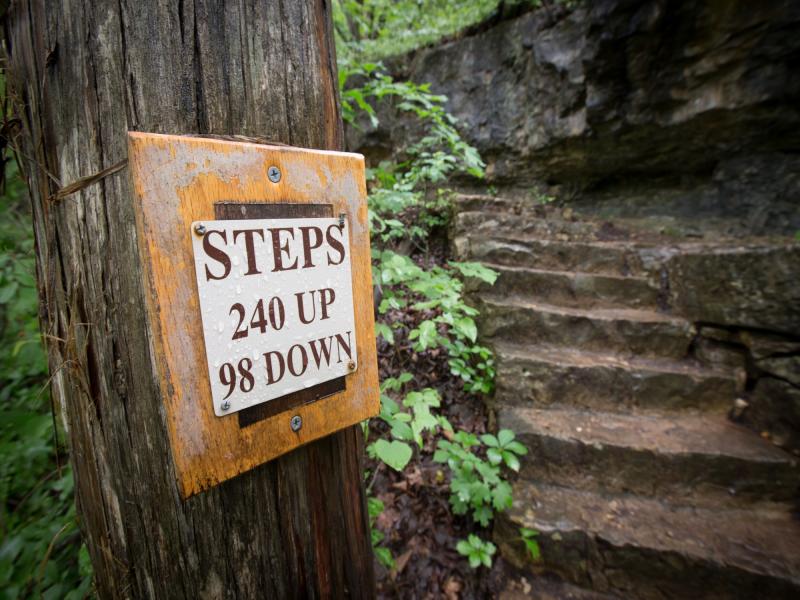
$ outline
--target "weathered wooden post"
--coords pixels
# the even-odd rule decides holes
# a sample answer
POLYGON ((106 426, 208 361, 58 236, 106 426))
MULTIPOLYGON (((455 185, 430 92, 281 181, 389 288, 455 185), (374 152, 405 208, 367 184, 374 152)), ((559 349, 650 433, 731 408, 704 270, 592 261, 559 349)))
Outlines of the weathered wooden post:
POLYGON ((376 409, 374 349, 368 336, 372 326, 363 165, 356 156, 179 136, 201 134, 257 136, 292 146, 340 151, 343 142, 329 4, 328 0, 95 2, 24 0, 14 3, 5 15, 4 36, 9 92, 19 120, 15 140, 32 194, 43 332, 47 337, 53 391, 69 431, 81 524, 93 561, 97 591, 102 598, 264 598, 374 596, 372 558, 362 481, 360 420, 376 409), (257 278, 275 284, 265 273, 283 277, 273 295, 248 286, 257 278), (215 329, 219 314, 232 321, 215 329))

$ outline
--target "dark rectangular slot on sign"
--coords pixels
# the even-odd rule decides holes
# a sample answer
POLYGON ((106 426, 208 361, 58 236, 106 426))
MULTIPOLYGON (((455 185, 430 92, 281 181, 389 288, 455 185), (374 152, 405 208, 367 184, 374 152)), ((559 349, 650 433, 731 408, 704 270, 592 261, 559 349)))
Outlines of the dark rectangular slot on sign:
POLYGON ((281 413, 318 400, 325 397, 346 390, 345 377, 339 377, 300 391, 294 392, 242 410, 238 412, 239 426, 243 428, 281 413))
MULTIPOLYGON (((215 204, 215 218, 221 220, 284 218, 318 218, 333 217, 333 207, 329 204, 260 203, 219 202, 215 204)), ((346 389, 346 377, 340 377, 317 385, 282 396, 242 410, 238 412, 239 426, 243 428, 278 414, 318 400, 346 389)))
POLYGON ((320 218, 333 217, 333 207, 329 204, 305 204, 283 203, 246 203, 223 202, 215 204, 215 218, 219 220, 254 219, 281 218, 320 218))

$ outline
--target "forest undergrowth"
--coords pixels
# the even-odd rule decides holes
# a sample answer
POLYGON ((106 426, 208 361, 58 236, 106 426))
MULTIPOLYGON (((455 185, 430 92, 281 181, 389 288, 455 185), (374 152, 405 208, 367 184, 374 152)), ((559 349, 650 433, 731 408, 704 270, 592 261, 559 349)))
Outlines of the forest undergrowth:
MULTIPOLYGON (((393 111, 415 133, 404 146, 392 148, 392 157, 367 164, 374 283, 378 286, 376 323, 381 381, 381 413, 364 427, 370 461, 365 473, 376 558, 379 564, 378 586, 382 597, 488 597, 501 589, 504 567, 490 538, 493 518, 512 506, 512 480, 527 450, 509 429, 491 433, 484 401, 494 388, 494 362, 492 352, 478 342, 477 310, 468 304, 464 291, 469 278, 493 285, 498 274, 477 263, 452 262, 447 237, 454 206, 450 182, 455 176, 483 180, 484 165, 478 152, 461 138, 456 121, 444 108, 447 99, 412 81, 395 81, 379 63, 366 61, 352 47, 362 48, 362 40, 338 39, 340 92, 344 118, 349 127, 377 127, 379 116, 393 111)), ((520 540, 527 547, 531 561, 540 558, 535 530, 520 530, 520 540)), ((337 28, 346 36, 355 28, 351 25, 337 28)), ((337 22, 347 21, 352 15, 338 14, 337 22)))
MULTIPOLYGON (((424 86, 392 80, 373 59, 422 45, 485 17, 500 4, 497 0, 478 0, 457 6, 437 0, 413 1, 371 0, 367 2, 334 2, 343 115, 352 127, 361 119, 375 123, 379 103, 387 103, 416 121, 421 135, 411 146, 396 149, 394 158, 368 168, 373 252, 373 277, 381 292, 376 327, 382 395, 381 414, 363 425, 368 454, 365 475, 381 597, 483 598, 501 588, 505 568, 490 540, 492 518, 511 505, 511 479, 525 450, 510 431, 491 433, 483 398, 493 390, 494 367, 491 352, 477 341, 476 311, 464 300, 464 280, 475 277, 491 284, 496 274, 476 264, 451 262, 447 234, 452 205, 446 181, 455 174, 481 179, 484 168, 478 153, 461 139, 455 121, 443 110, 445 99, 424 86)), ((78 599, 91 596, 91 565, 79 533, 67 447, 51 406, 47 365, 38 325, 33 232, 25 192, 13 159, 2 164, 5 173, 0 213, 0 466, 0 600, 29 597, 78 599)), ((534 532, 519 532, 534 561, 539 556, 534 532)))
MULTIPOLYGON (((468 516, 455 514, 450 503, 451 479, 446 466, 434 460, 436 445, 435 438, 427 437, 415 457, 401 470, 393 469, 376 457, 367 460, 366 483, 369 496, 377 563, 377 581, 379 596, 386 598, 492 598, 504 585, 507 567, 501 560, 493 560, 490 568, 471 568, 468 559, 458 551, 458 545, 473 536, 479 539, 487 538, 486 531, 468 516)), ((434 315, 430 312, 401 308, 389 310, 380 317, 380 323, 391 323, 395 326, 393 344, 379 337, 378 348, 380 378, 397 396, 418 389, 435 390, 440 400, 440 413, 456 431, 479 437, 489 432, 488 414, 481 394, 467 392, 462 379, 451 370, 447 353, 441 347, 417 351, 407 334, 434 315), (404 373, 411 373, 413 378, 398 385, 404 373)), ((442 268, 450 260, 446 228, 432 230, 427 249, 412 251, 410 258, 422 269, 442 268)), ((382 419, 372 419, 369 426, 369 440, 391 438, 390 426, 382 419)), ((443 438, 449 441, 455 436, 451 433, 443 438)))

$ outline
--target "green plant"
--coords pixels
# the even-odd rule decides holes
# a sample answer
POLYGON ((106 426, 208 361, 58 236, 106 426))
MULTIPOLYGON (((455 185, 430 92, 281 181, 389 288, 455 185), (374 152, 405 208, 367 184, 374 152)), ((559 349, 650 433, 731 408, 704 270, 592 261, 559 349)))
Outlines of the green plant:
POLYGON ((395 108, 402 114, 409 114, 422 126, 423 136, 402 151, 410 158, 394 166, 386 162, 373 175, 379 178, 384 189, 395 187, 404 191, 412 189, 422 182, 439 183, 458 169, 482 179, 484 164, 477 150, 462 139, 456 127, 458 121, 444 109, 446 96, 431 93, 430 84, 416 84, 410 81, 396 81, 386 73, 382 63, 366 63, 356 64, 344 59, 338 63, 343 120, 357 127, 357 108, 367 114, 373 126, 378 124, 377 114, 372 104, 391 98, 396 100, 395 108), (361 85, 350 84, 350 80, 357 80, 361 85))
POLYGON ((492 464, 497 465, 504 463, 506 466, 514 471, 518 471, 520 467, 518 456, 527 454, 527 449, 519 442, 515 440, 515 436, 513 432, 507 429, 503 429, 498 432, 497 436, 490 434, 481 435, 481 440, 488 448, 487 453, 487 457, 492 464))
MULTIPOLYGON (((371 126, 378 126, 377 104, 390 100, 398 111, 419 125, 420 136, 395 152, 396 161, 386 160, 368 169, 369 198, 368 203, 373 249, 373 280, 381 285, 383 295, 379 305, 375 333, 389 344, 395 344, 399 332, 414 353, 446 351, 451 373, 462 379, 465 391, 486 395, 493 390, 495 370, 491 350, 477 343, 476 310, 465 303, 463 279, 476 279, 491 286, 498 274, 478 263, 450 262, 443 266, 423 266, 406 253, 410 247, 427 254, 427 240, 432 230, 448 223, 452 194, 441 186, 456 172, 482 179, 484 165, 477 151, 463 140, 456 129, 457 121, 443 109, 447 98, 432 93, 429 86, 392 80, 380 63, 359 60, 354 49, 360 40, 375 33, 376 20, 392 18, 391 3, 368 0, 355 3, 339 1, 334 8, 347 11, 348 19, 334 14, 338 34, 349 41, 339 60, 340 85, 344 118, 352 126, 359 127, 359 113, 364 115, 371 126), (415 326, 410 328, 390 316, 399 310, 416 315, 415 326)), ((412 384, 413 376, 405 372, 382 381, 380 419, 386 426, 386 432, 370 442, 370 428, 365 425, 368 455, 391 468, 402 472, 413 458, 426 450, 425 439, 438 441, 433 460, 446 463, 450 470, 451 503, 456 514, 470 513, 475 522, 486 527, 496 512, 511 506, 511 488, 502 469, 518 470, 520 462, 515 458, 526 451, 509 430, 480 438, 466 431, 456 431, 440 411, 441 398, 435 388, 405 389, 412 384)), ((473 568, 482 563, 490 567, 495 546, 473 535, 459 544, 458 551, 467 556, 473 568)))
MULTIPOLYGON (((478 263, 460 262, 450 262, 448 268, 436 267, 426 270, 420 267, 410 258, 392 251, 374 249, 373 253, 374 269, 373 278, 382 284, 383 297, 379 305, 379 316, 393 309, 409 308, 416 311, 423 311, 430 316, 408 333, 415 351, 422 351, 440 346, 446 349, 450 357, 449 364, 452 372, 462 378, 468 391, 478 393, 489 393, 493 390, 494 362, 490 349, 477 344, 477 328, 474 318, 478 311, 465 303, 463 296, 463 283, 455 274, 493 284, 498 274, 478 263)), ((379 321, 376 332, 392 344, 394 338, 391 325, 379 321)))
POLYGON ((471 568, 477 568, 482 565, 488 568, 492 566, 492 558, 496 551, 496 546, 492 543, 481 539, 476 535, 470 534, 466 540, 459 541, 456 548, 459 553, 467 558, 471 568))
POLYGON ((535 530, 527 528, 520 528, 520 535, 528 553, 533 561, 536 562, 540 560, 541 556, 539 544, 535 538, 539 535, 539 532, 535 530))
POLYGON ((547 205, 552 203, 556 201, 556 197, 543 192, 535 188, 530 190, 529 194, 533 202, 542 205, 547 205))
POLYGON ((335 0, 333 4, 333 17, 337 41, 337 49, 361 59, 368 57, 382 57, 403 52, 437 40, 446 35, 451 34, 469 25, 482 21, 496 9, 500 0, 472 0, 468 2, 454 3, 450 0, 335 0))
POLYGON ((353 126, 358 126, 357 114, 366 114, 374 127, 379 123, 374 105, 392 99, 399 113, 408 115, 421 126, 421 137, 406 147, 398 148, 396 154, 405 157, 400 162, 384 161, 368 169, 367 176, 370 184, 369 217, 373 237, 384 243, 407 238, 416 241, 424 241, 433 227, 444 224, 449 214, 449 193, 437 187, 455 172, 462 172, 482 179, 484 165, 477 150, 463 140, 456 129, 457 121, 444 108, 446 97, 432 93, 428 84, 418 85, 410 81, 398 82, 387 74, 380 63, 355 63, 343 57, 339 64, 339 80, 341 93, 343 118, 353 126))
POLYGON ((394 559, 390 550, 379 544, 384 540, 385 536, 381 531, 375 528, 375 522, 384 509, 384 503, 380 500, 374 497, 368 497, 367 502, 370 527, 371 543, 378 562, 388 569, 392 569, 396 567, 394 559))
POLYGON ((397 391, 402 384, 411 380, 410 373, 404 373, 398 378, 389 378, 382 383, 381 407, 379 417, 390 427, 391 441, 381 438, 368 445, 367 452, 373 458, 377 458, 395 470, 402 471, 411 459, 413 450, 409 442, 415 442, 418 448, 422 448, 423 444, 422 434, 428 431, 434 432, 438 426, 445 430, 452 431, 450 424, 443 416, 433 414, 431 409, 440 407, 440 400, 438 392, 430 387, 419 391, 412 391, 405 395, 402 405, 385 393, 389 389, 397 391))
POLYGON ((91 568, 86 548, 81 546, 73 499, 73 476, 56 438, 57 433, 47 390, 47 364, 38 329, 38 297, 35 284, 34 242, 22 184, 13 161, 6 166, 6 187, 0 205, 0 458, 0 483, 2 540, 0 544, 0 598, 38 597, 75 599, 85 597, 91 589, 91 568))
MULTIPOLYGON (((494 511, 503 511, 511 507, 512 499, 512 488, 502 475, 500 463, 482 459, 476 449, 481 446, 479 438, 473 434, 458 431, 453 437, 453 441, 439 440, 433 461, 447 464, 452 474, 450 485, 451 494, 450 502, 455 514, 464 514, 471 510, 471 517, 485 528, 494 516, 494 511)), ((527 449, 514 440, 514 433, 504 428, 500 433, 505 439, 511 438, 504 451, 516 459, 515 454, 527 454, 527 449)), ((497 447, 484 442, 489 450, 498 451, 497 447)), ((482 436, 497 441, 494 435, 482 436)))
MULTIPOLYGON (((503 466, 516 471, 519 467, 518 456, 526 454, 527 450, 508 429, 500 430, 497 435, 487 434, 480 437, 464 431, 455 432, 447 419, 435 411, 440 405, 439 394, 431 388, 406 393, 399 403, 388 394, 399 393, 411 380, 410 373, 403 373, 399 377, 386 379, 382 384, 381 409, 379 418, 388 425, 390 440, 379 438, 368 445, 368 453, 399 472, 406 467, 414 451, 411 443, 415 443, 420 452, 423 448, 423 435, 430 434, 439 437, 433 458, 434 462, 446 463, 450 471, 450 502, 454 513, 462 515, 469 512, 473 520, 485 528, 497 512, 507 510, 512 505, 512 489, 502 472, 503 466)), ((488 556, 481 555, 481 561, 490 567, 492 551, 488 556)), ((524 534, 528 548, 537 543, 524 534)))

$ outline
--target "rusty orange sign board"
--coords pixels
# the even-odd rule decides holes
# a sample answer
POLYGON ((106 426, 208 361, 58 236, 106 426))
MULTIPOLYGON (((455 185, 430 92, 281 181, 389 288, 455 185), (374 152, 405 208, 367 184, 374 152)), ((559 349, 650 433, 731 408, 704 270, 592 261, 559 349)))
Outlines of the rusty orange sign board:
POLYGON ((203 138, 131 132, 129 136, 129 164, 133 184, 137 234, 146 287, 147 313, 153 335, 153 362, 158 374, 179 488, 185 498, 310 442, 377 414, 379 399, 364 161, 361 155, 203 138))

